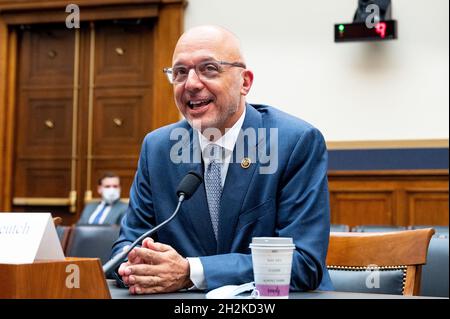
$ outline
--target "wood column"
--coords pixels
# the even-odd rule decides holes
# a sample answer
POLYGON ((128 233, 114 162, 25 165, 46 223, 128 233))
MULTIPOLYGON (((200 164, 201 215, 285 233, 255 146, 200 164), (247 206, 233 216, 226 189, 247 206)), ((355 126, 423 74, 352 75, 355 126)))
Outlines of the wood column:
POLYGON ((14 123, 15 84, 16 72, 17 42, 17 35, 15 31, 8 32, 8 27, 4 20, 0 18, 0 151, 0 211, 11 211, 11 183, 13 171, 13 145, 14 123))
POLYGON ((154 47, 155 51, 154 55, 155 59, 154 85, 154 91, 153 104, 156 108, 162 108, 167 111, 158 113, 153 115, 152 126, 155 127, 160 126, 162 122, 166 124, 173 123, 173 119, 181 118, 180 114, 174 102, 173 91, 172 85, 168 82, 162 70, 165 67, 172 66, 172 57, 174 49, 179 38, 183 32, 184 26, 184 12, 185 2, 170 3, 170 1, 164 1, 168 3, 161 5, 159 13, 158 22, 155 29, 155 43, 154 47))

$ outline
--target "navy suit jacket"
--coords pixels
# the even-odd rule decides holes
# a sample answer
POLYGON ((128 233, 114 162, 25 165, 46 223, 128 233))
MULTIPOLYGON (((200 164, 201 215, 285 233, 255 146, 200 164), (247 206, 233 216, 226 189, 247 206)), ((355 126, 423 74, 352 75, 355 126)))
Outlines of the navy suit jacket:
MULTIPOLYGON (((120 225, 121 220, 126 212, 128 205, 118 199, 112 206, 110 210, 103 223, 103 224, 107 225, 111 225, 116 224, 120 225)), ((91 216, 100 204, 102 202, 93 202, 86 205, 77 224, 89 224, 89 220, 91 216)))
MULTIPOLYGON (((327 176, 327 150, 322 134, 310 124, 269 106, 247 104, 241 135, 248 129, 265 133, 258 134, 257 138, 243 138, 245 154, 237 151, 238 141, 234 151, 235 158, 229 166, 222 194, 217 242, 214 235, 208 208, 204 183, 190 199, 184 202, 178 216, 158 232, 155 240, 170 245, 185 257, 200 257, 208 290, 229 284, 239 284, 253 281, 252 259, 249 245, 253 237, 292 237, 296 247, 293 258, 291 284, 291 290, 333 289, 325 264, 329 238, 330 221, 327 176), (264 157, 263 151, 271 155, 272 164, 277 162, 276 172, 262 173, 268 162, 264 157), (256 158, 249 157, 252 162, 247 169, 240 164, 243 158, 256 153, 256 158), (275 145, 269 145, 270 138, 276 135, 270 128, 278 128, 278 138, 275 145)), ((142 146, 137 172, 131 188, 129 208, 121 224, 121 234, 113 248, 113 256, 146 231, 167 219, 173 212, 177 203, 176 186, 189 171, 194 170, 203 176, 203 167, 197 133, 186 121, 182 121, 156 130, 146 136, 142 146), (189 163, 175 163, 172 158, 177 155, 190 155, 189 163), (189 132, 182 138, 176 134, 183 131, 189 132)))

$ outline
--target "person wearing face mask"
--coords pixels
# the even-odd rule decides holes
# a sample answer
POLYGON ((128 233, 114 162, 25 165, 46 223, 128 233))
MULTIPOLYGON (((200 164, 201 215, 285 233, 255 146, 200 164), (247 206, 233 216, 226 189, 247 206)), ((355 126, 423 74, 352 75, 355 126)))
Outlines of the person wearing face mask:
POLYGON ((121 189, 119 176, 113 173, 107 173, 101 177, 98 182, 97 191, 102 199, 100 203, 96 202, 88 204, 84 209, 78 222, 78 224, 104 224, 108 225, 117 224, 119 225, 127 209, 127 204, 120 200, 120 193, 121 189))

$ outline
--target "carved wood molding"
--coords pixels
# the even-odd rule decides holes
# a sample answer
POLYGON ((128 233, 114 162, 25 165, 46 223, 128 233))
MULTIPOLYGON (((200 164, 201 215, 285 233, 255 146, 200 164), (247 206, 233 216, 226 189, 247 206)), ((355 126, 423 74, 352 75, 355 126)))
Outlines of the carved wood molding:
MULTIPOLYGON (((0 12, 14 11, 29 10, 41 10, 62 8, 73 2, 65 0, 49 0, 45 1, 33 0, 29 1, 19 0, 0 0, 0 12)), ((171 1, 163 0, 104 0, 77 0, 76 3, 79 7, 92 7, 99 6, 122 5, 152 4, 180 3, 184 3, 184 0, 169 0, 171 1)))
MULTIPOLYGON (((167 6, 176 5, 184 7, 186 3, 184 0, 130 0, 126 1, 122 0, 94 0, 90 1, 86 0, 81 0, 76 3, 80 8, 80 21, 90 21, 116 19, 157 18, 160 14, 160 9, 167 6)), ((72 3, 68 1, 61 1, 57 0, 51 1, 8 1, 0 0, 0 17, 6 24, 13 25, 39 23, 60 22, 64 22, 69 14, 65 10, 66 5, 72 3)))

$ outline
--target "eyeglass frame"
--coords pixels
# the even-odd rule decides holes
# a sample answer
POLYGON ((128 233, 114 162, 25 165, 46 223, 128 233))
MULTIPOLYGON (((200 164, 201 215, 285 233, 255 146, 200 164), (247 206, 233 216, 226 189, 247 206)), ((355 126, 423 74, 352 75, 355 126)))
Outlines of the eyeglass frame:
MULTIPOLYGON (((233 67, 238 67, 246 69, 247 68, 245 64, 241 62, 233 62, 221 61, 211 60, 207 60, 200 63, 214 62, 219 64, 220 65, 227 65, 233 67)), ((178 84, 182 84, 186 82, 188 78, 188 75, 184 81, 176 83, 173 80, 172 76, 174 67, 167 67, 163 68, 163 73, 165 73, 168 80, 170 84, 176 85, 178 84)), ((195 65, 188 68, 188 74, 192 68, 194 70, 198 77, 200 77, 196 69, 199 64, 195 64, 195 65)))

